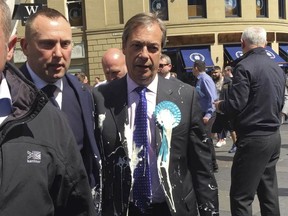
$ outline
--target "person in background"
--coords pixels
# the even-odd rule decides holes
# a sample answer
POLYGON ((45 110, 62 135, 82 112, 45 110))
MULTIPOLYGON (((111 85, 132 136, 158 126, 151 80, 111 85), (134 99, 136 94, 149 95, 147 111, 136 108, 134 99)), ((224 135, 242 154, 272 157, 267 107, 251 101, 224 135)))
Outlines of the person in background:
MULTIPOLYGON (((212 130, 211 128, 212 134, 217 133, 217 142, 215 145, 215 147, 219 148, 223 145, 226 145, 226 137, 227 131, 223 124, 223 119, 221 113, 216 113, 216 118, 212 126, 212 130)), ((212 70, 211 71, 211 76, 216 86, 217 94, 219 100, 224 83, 224 77, 222 74, 221 68, 218 66, 214 66, 212 70)), ((229 82, 232 81, 231 79, 227 80, 226 78, 226 89, 227 87, 229 82), (228 80, 228 84, 227 82, 228 80)))
POLYGON ((121 49, 115 48, 110 48, 103 54, 102 59, 102 66, 104 74, 105 74, 106 80, 103 81, 98 84, 97 86, 101 84, 105 84, 106 82, 110 82, 116 79, 118 79, 126 75, 127 71, 127 69, 125 61, 125 56, 123 53, 121 49))
POLYGON ((84 72, 78 72, 74 74, 81 83, 84 83, 85 82, 85 78, 86 76, 84 72))
POLYGON ((285 73, 286 77, 285 88, 284 105, 281 111, 281 121, 282 125, 286 120, 287 122, 288 116, 288 79, 287 72, 285 73))
POLYGON ((44 93, 40 91, 23 76, 19 69, 9 62, 13 56, 13 50, 18 38, 14 35, 10 36, 12 32, 11 23, 11 14, 9 9, 4 0, 0 0, 0 104, 0 130, 1 138, 0 147, 1 155, 0 159, 1 169, 0 175, 1 183, 0 204, 1 202, 0 215, 19 215, 23 216, 40 215, 50 215, 59 216, 66 215, 75 216, 86 215, 93 216, 96 214, 92 200, 91 192, 85 168, 74 137, 66 119, 60 111, 49 103, 47 98, 44 93))
POLYGON ((171 76, 175 78, 177 78, 178 77, 176 72, 170 72, 171 76))
POLYGON ((226 66, 224 69, 224 76, 227 77, 231 78, 232 80, 233 76, 233 70, 231 66, 226 66))
MULTIPOLYGON (((214 122, 212 127, 212 131, 213 133, 217 133, 218 139, 218 141, 215 146, 219 148, 226 144, 226 139, 227 133, 229 130, 233 143, 231 149, 227 152, 231 153, 235 153, 235 152, 237 148, 235 145, 236 139, 236 134, 234 130, 233 129, 233 125, 231 121, 222 113, 216 112, 216 118, 214 122)), ((220 67, 215 65, 211 73, 212 79, 215 81, 218 97, 219 100, 224 100, 228 97, 229 91, 232 85, 232 79, 223 75, 220 67)))
POLYGON ((33 82, 37 88, 45 92, 52 103, 66 115, 75 137, 87 172, 89 177, 90 184, 93 189, 98 188, 100 183, 100 155, 96 143, 94 135, 94 120, 93 116, 94 108, 92 96, 88 88, 84 88, 74 75, 67 73, 71 61, 72 43, 72 32, 70 24, 64 16, 57 10, 50 8, 44 8, 31 15, 27 20, 25 27, 25 37, 20 40, 22 49, 27 58, 27 62, 22 65, 20 69, 27 79, 33 82))
POLYGON ((82 83, 84 89, 85 88, 92 90, 92 88, 89 84, 89 82, 88 78, 84 72, 78 72, 74 74, 81 83, 82 83))
POLYGON ((195 88, 176 79, 165 79, 158 74, 161 53, 165 44, 166 36, 166 28, 164 22, 154 14, 146 13, 139 13, 130 18, 125 25, 122 37, 123 54, 125 54, 128 71, 127 75, 119 79, 93 89, 93 95, 95 103, 95 122, 99 122, 96 128, 96 138, 100 148, 103 164, 103 207, 102 216, 122 215, 137 216, 171 215, 178 216, 198 215, 205 216, 219 215, 218 193, 216 180, 211 168, 211 154, 207 142, 211 141, 207 137, 202 120, 202 117, 195 88))
POLYGON ((159 65, 158 74, 166 79, 170 79, 171 75, 171 72, 170 72, 172 68, 171 60, 169 56, 165 54, 161 54, 159 65))
MULTIPOLYGON (((84 84, 89 84, 89 80, 86 74, 85 77, 83 81, 84 84)), ((84 71, 83 73, 85 74, 84 71)))
POLYGON ((98 83, 102 82, 100 81, 100 77, 98 76, 96 76, 94 80, 94 82, 93 86, 96 87, 98 83))
POLYGON ((214 101, 218 99, 216 87, 214 82, 212 78, 205 72, 206 68, 205 62, 200 60, 196 60, 194 63, 193 68, 193 74, 197 79, 196 85, 195 87, 198 94, 198 98, 200 105, 202 113, 202 119, 205 126, 205 128, 209 138, 212 140, 210 148, 212 156, 212 161, 213 171, 216 172, 218 171, 218 165, 216 159, 215 149, 213 143, 212 130, 212 126, 215 120, 216 116, 215 110, 214 101))
MULTIPOLYGON (((234 131, 230 131, 230 135, 232 139, 233 143, 232 147, 231 148, 228 152, 229 153, 236 153, 234 152, 238 149, 237 148, 235 144, 237 137, 236 132, 234 131)), ((224 77, 227 77, 231 79, 233 83, 233 68, 230 66, 226 66, 224 70, 224 74, 223 72, 224 77)), ((229 120, 230 122, 230 124, 233 128, 233 124, 232 122, 234 121, 229 120)))
POLYGON ((279 129, 281 124, 280 115, 284 102, 285 79, 285 75, 282 69, 272 60, 267 55, 265 50, 267 33, 263 27, 253 26, 245 29, 242 34, 241 39, 241 45, 243 52, 243 56, 237 61, 233 71, 233 83, 227 99, 214 102, 218 111, 223 113, 234 121, 234 126, 237 136, 236 146, 237 150, 233 158, 231 174, 230 202, 231 212, 232 215, 252 215, 252 203, 256 193, 260 203, 261 215, 269 215, 280 216, 276 165, 280 155, 281 139, 279 129))

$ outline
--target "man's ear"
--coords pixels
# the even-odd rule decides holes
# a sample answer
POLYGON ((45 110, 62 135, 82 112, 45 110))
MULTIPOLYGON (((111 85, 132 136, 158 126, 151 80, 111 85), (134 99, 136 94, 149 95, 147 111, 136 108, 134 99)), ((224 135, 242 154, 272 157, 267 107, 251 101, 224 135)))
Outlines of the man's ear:
POLYGON ((25 38, 21 38, 20 43, 21 48, 23 53, 27 56, 27 48, 28 44, 26 38, 24 37, 25 38))
POLYGON ((8 61, 9 61, 13 58, 15 46, 17 42, 17 37, 18 36, 14 35, 10 37, 8 45, 8 53, 6 59, 8 61))
POLYGON ((241 49, 243 50, 245 47, 245 41, 241 39, 241 49))

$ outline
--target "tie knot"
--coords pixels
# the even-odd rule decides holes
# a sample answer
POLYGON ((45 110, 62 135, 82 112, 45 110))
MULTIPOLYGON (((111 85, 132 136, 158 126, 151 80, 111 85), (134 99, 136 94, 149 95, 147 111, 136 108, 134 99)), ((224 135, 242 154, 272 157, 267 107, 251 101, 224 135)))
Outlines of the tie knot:
POLYGON ((49 84, 44 87, 42 89, 43 92, 47 94, 46 95, 50 98, 50 97, 54 97, 54 93, 57 88, 58 87, 52 84, 49 84))
POLYGON ((135 88, 134 91, 136 91, 140 96, 145 94, 147 89, 148 88, 141 86, 139 86, 135 88))

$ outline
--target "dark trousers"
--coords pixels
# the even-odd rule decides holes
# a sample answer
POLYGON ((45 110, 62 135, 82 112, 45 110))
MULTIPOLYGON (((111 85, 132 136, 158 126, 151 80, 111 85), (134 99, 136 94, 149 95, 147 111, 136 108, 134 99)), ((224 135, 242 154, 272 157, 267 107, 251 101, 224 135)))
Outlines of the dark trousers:
MULTIPOLYGON (((209 138, 211 138, 211 142, 212 141, 210 146, 209 146, 211 154, 212 160, 212 165, 214 170, 217 170, 218 169, 218 165, 216 159, 216 155, 215 148, 213 142, 212 132, 210 131, 212 131, 212 127, 216 118, 216 114, 214 112, 213 114, 206 125, 205 126, 205 130, 209 138)), ((205 114, 206 113, 201 114, 204 116, 205 114)))
POLYGON ((145 212, 146 213, 143 213, 132 203, 129 204, 129 216, 161 216, 159 215, 167 216, 171 216, 169 208, 166 202, 163 203, 151 204, 145 212))
POLYGON ((260 203, 261 215, 264 216, 280 216, 278 193, 278 189, 276 169, 276 164, 280 155, 281 139, 279 131, 278 131, 266 136, 239 136, 236 143, 237 149, 233 159, 233 163, 231 171, 230 205, 232 216, 252 216, 252 203, 256 194, 256 192, 260 203))

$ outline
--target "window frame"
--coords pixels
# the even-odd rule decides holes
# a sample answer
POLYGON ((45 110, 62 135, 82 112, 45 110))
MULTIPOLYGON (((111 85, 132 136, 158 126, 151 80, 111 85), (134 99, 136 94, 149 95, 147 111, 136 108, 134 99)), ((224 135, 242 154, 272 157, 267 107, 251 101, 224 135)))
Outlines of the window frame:
POLYGON ((279 19, 286 19, 286 0, 278 0, 278 7, 279 19))
POLYGON ((47 7, 48 1, 49 0, 33 0, 33 3, 38 4, 42 4, 42 7, 47 7))
POLYGON ((150 0, 149 3, 149 8, 151 13, 156 13, 158 17, 164 21, 168 21, 169 19, 168 1, 169 0, 150 0), (159 10, 157 10, 157 6, 161 8, 159 10), (162 12, 161 9, 162 8, 163 8, 162 12))
POLYGON ((206 0, 187 0, 188 12, 188 19, 203 18, 207 18, 207 4, 206 0), (197 13, 201 10, 202 13, 197 13), (195 15, 192 14, 195 12, 195 15))
MULTIPOLYGON (((67 16, 66 14, 67 19, 69 22, 72 28, 80 28, 84 26, 83 7, 83 0, 66 0, 67 16), (81 6, 79 11, 80 11, 79 19, 72 20, 72 18, 70 16, 70 11, 69 4, 76 4, 74 3, 82 5, 81 6)), ((74 7, 77 9, 80 7, 74 7)))
POLYGON ((256 17, 259 18, 267 18, 269 17, 268 10, 268 1, 266 0, 256 0, 256 17), (258 3, 260 2, 264 3, 263 4, 262 8, 259 9, 261 10, 257 9, 257 3, 258 3))
MULTIPOLYGON (((226 18, 235 17, 241 17, 242 15, 242 13, 241 0, 234 0, 236 3, 236 7, 235 5, 234 9, 232 5, 232 9, 228 9, 230 10, 229 12, 227 8, 226 10, 227 6, 227 0, 223 0, 225 1, 225 15, 226 18)), ((231 2, 230 0, 229 2, 231 2)))

